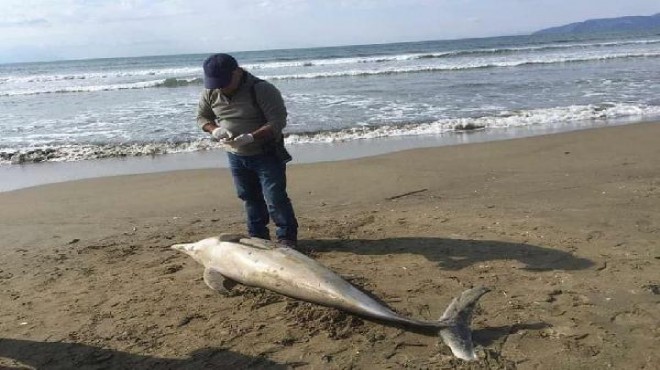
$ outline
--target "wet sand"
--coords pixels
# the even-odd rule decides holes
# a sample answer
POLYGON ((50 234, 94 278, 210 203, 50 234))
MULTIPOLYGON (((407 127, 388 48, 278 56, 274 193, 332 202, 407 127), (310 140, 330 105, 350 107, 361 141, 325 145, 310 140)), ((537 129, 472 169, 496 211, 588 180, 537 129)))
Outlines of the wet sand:
POLYGON ((437 319, 453 296, 474 285, 487 285, 494 289, 481 300, 473 321, 474 337, 481 360, 471 364, 454 359, 436 337, 377 323, 252 288, 237 288, 228 298, 208 289, 201 279, 202 269, 193 260, 168 248, 174 243, 194 241, 223 232, 244 232, 243 212, 226 169, 195 170, 89 179, 0 193, 0 331, 0 367, 69 369, 126 368, 264 368, 343 369, 350 368, 581 369, 606 368, 651 369, 660 362, 660 183, 660 123, 646 123, 495 142, 411 150, 380 156, 335 162, 292 165, 289 170, 290 194, 299 217, 302 247, 318 260, 404 314, 421 319, 437 319))

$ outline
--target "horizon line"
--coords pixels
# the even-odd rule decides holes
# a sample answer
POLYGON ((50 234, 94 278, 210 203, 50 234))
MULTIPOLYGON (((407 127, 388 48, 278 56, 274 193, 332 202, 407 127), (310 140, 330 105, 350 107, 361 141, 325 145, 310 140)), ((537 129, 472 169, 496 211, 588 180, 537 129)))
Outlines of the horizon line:
MULTIPOLYGON (((326 49, 359 46, 387 45, 390 44, 408 44, 428 42, 445 41, 473 40, 480 39, 530 36, 531 33, 490 36, 469 37, 463 38, 435 39, 428 39, 409 41, 401 41, 381 42, 358 44, 345 44, 310 46, 306 46, 282 48, 241 50, 223 51, 230 54, 235 53, 269 52, 276 51, 298 50, 307 49, 326 49)), ((125 59, 138 58, 161 57, 187 55, 197 55, 212 54, 215 52, 189 52, 187 53, 159 54, 152 54, 136 56, 116 56, 81 58, 40 60, 22 61, 4 62, 0 61, 0 65, 23 64, 56 63, 61 62, 86 61, 114 59, 125 59)))

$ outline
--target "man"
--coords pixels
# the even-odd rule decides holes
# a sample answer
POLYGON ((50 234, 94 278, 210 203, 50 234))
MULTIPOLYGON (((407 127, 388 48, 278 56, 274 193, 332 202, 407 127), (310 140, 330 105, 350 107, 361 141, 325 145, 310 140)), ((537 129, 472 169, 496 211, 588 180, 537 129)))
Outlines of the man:
POLYGON ((229 54, 213 54, 203 62, 205 88, 199 102, 197 118, 198 125, 226 147, 229 164, 238 196, 244 203, 247 216, 247 228, 250 236, 266 239, 271 239, 268 228, 269 218, 275 223, 278 242, 295 248, 297 243, 297 232, 298 226, 292 205, 286 190, 286 161, 291 160, 283 146, 282 131, 286 124, 287 111, 280 93, 276 87, 266 81, 261 80, 239 67, 237 61, 229 54))

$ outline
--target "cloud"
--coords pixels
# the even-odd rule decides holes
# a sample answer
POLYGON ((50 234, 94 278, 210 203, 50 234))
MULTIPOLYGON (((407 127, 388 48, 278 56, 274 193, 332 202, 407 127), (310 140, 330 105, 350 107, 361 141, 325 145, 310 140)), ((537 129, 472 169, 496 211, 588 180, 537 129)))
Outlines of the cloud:
POLYGON ((49 58, 83 58, 248 50, 357 44, 490 36, 525 33, 549 26, 592 17, 615 16, 625 8, 625 13, 647 14, 657 13, 657 0, 628 0, 623 8, 620 0, 602 0, 595 9, 590 2, 570 0, 56 0, 0 0, 0 62, 10 60, 29 60, 30 53, 34 53, 34 59, 49 58))
POLYGON ((42 23, 54 24, 89 23, 110 22, 151 19, 176 16, 192 13, 184 0, 123 0, 119 1, 97 0, 60 0, 56 1, 38 0, 3 0, 3 9, 0 13, 0 25, 23 25, 38 19, 42 23))
POLYGON ((36 27, 49 26, 50 22, 43 18, 38 18, 34 19, 28 19, 16 21, 0 21, 0 28, 29 27, 36 27))

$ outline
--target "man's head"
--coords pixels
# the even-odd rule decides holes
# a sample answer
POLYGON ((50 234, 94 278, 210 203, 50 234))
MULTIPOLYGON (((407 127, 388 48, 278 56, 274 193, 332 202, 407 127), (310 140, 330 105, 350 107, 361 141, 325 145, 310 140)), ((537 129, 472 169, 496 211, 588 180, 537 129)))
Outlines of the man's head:
POLYGON ((237 74, 240 74, 240 69, 236 60, 229 54, 220 53, 209 56, 203 63, 204 75, 204 84, 206 89, 222 89, 230 87, 235 82, 237 74))

